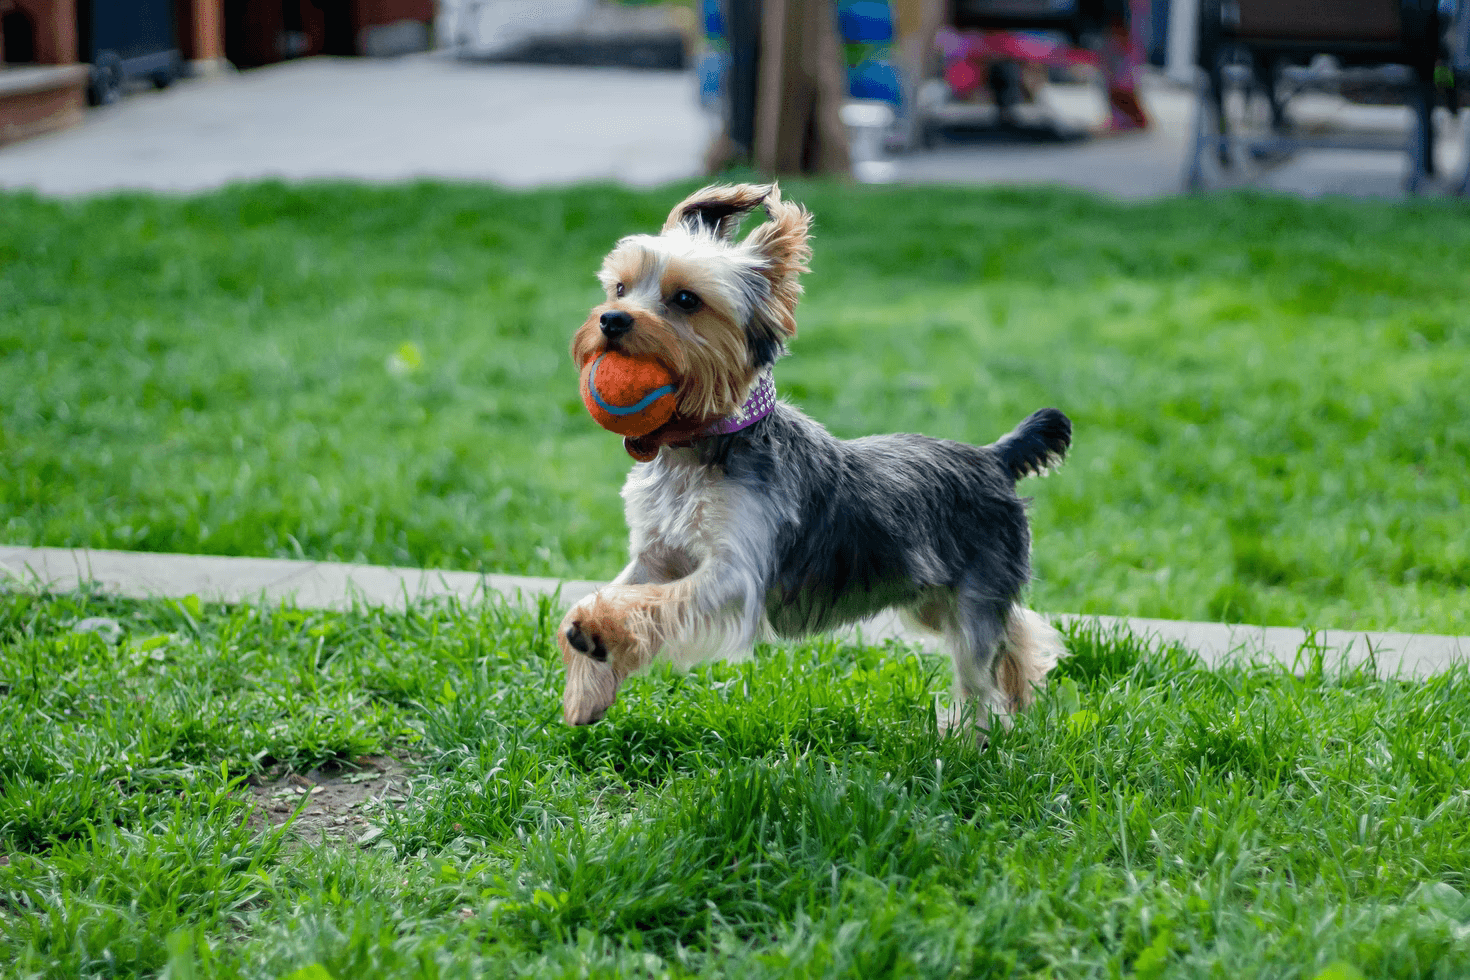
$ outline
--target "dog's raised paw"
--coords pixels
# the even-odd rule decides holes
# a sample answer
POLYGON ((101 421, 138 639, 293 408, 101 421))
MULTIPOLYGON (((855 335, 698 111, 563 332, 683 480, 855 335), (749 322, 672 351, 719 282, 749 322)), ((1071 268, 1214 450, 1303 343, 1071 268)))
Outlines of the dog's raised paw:
POLYGON ((574 622, 566 629, 565 636, 567 641, 571 647, 599 662, 606 662, 608 655, 607 649, 600 638, 591 636, 582 629, 580 622, 574 622))

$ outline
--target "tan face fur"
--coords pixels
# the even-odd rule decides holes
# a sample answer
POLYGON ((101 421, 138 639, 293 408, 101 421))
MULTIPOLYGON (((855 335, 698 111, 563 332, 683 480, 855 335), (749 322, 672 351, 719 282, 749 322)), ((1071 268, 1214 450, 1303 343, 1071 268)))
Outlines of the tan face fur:
POLYGON ((617 243, 598 274, 608 299, 594 308, 572 339, 571 351, 578 368, 608 348, 658 358, 675 374, 678 386, 677 416, 685 420, 708 420, 732 413, 742 404, 761 369, 796 331, 794 309, 801 291, 799 280, 810 254, 806 241, 811 216, 799 206, 782 201, 775 185, 714 186, 698 191, 673 209, 660 235, 633 235, 617 243), (612 340, 603 335, 599 318, 608 311, 623 311, 633 318, 632 330, 612 340), (741 242, 734 240, 742 216, 761 205, 771 217, 741 242))

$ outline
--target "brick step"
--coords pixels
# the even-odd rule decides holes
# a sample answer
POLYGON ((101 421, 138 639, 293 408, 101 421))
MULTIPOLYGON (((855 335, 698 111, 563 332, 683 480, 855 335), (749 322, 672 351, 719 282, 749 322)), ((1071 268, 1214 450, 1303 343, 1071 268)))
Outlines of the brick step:
POLYGON ((80 65, 28 65, 24 66, 0 66, 0 146, 71 126, 81 121, 86 105, 85 92, 88 80, 88 68, 80 65))

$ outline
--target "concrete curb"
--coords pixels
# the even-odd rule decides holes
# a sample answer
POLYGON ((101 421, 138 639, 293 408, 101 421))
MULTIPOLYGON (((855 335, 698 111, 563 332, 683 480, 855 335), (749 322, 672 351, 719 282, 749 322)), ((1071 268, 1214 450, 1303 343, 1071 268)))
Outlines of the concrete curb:
MULTIPOLYGON (((205 601, 291 603, 304 608, 347 608, 355 602, 399 608, 414 600, 451 596, 470 602, 494 593, 529 603, 556 593, 567 605, 597 590, 600 582, 294 560, 144 553, 101 550, 0 546, 0 589, 9 582, 65 591, 90 582, 118 596, 143 599, 197 596, 205 601)), ((1399 633, 1250 626, 1106 616, 1053 615, 1053 620, 1092 622, 1105 630, 1124 629, 1141 638, 1180 643, 1213 666, 1235 658, 1271 658, 1299 670, 1317 648, 1332 662, 1355 665, 1372 661, 1383 672, 1421 679, 1470 661, 1470 637, 1399 633)), ((851 631, 870 643, 893 639, 933 646, 933 637, 907 629, 895 614, 884 614, 851 631)))
POLYGON ((411 600, 451 596, 469 601, 493 593, 530 600, 557 592, 568 605, 595 591, 602 583, 452 571, 440 571, 342 563, 278 559, 148 553, 101 550, 0 546, 0 580, 30 581, 51 590, 69 590, 89 581, 118 596, 141 599, 198 596, 201 600, 231 603, 254 602, 288 602, 304 608, 347 609, 354 601, 402 609, 411 600))

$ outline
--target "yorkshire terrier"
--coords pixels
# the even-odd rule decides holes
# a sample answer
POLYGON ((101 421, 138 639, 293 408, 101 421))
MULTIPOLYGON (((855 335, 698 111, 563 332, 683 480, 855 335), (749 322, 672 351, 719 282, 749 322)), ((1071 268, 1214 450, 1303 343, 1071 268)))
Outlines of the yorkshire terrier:
POLYGON ((649 435, 624 441, 636 462, 623 489, 632 560, 613 582, 574 605, 557 632, 567 673, 563 705, 565 722, 582 726, 602 719, 624 679, 660 657, 681 665, 746 653, 764 636, 797 637, 853 623, 893 607, 946 638, 956 677, 956 710, 985 728, 1028 705, 1063 651, 1057 631, 1019 602, 1030 575, 1030 531, 1016 481, 1060 463, 1070 445, 1071 423, 1059 410, 1042 408, 997 442, 981 447, 909 434, 839 440, 793 406, 776 400, 771 368, 797 330, 794 316, 809 258, 810 213, 782 197, 774 185, 710 186, 675 206, 659 235, 632 235, 617 243, 598 274, 607 296, 572 337, 571 353, 578 366, 607 350, 657 357, 675 374, 677 407, 672 420, 649 435), (737 242, 741 218, 759 206, 769 218, 737 242))

